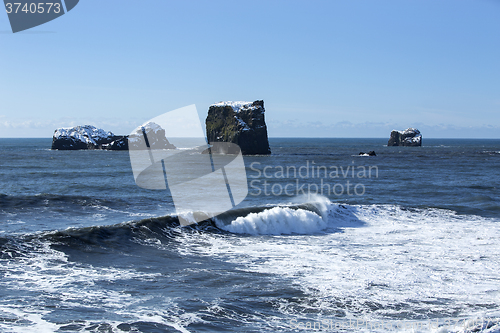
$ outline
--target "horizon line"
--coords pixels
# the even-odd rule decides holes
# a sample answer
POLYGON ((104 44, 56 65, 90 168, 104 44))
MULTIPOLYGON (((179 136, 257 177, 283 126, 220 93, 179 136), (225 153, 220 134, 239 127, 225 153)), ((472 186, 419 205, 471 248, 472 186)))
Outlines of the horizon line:
MULTIPOLYGON (((297 136, 270 136, 269 139, 385 139, 389 139, 386 137, 319 137, 297 136)), ((496 138, 480 137, 459 137, 461 138, 453 137, 425 137, 424 140, 431 139, 433 140, 436 139, 464 140, 472 139, 483 140, 500 140, 500 137, 496 138)), ((54 137, 0 137, 0 139, 51 139, 54 137)))

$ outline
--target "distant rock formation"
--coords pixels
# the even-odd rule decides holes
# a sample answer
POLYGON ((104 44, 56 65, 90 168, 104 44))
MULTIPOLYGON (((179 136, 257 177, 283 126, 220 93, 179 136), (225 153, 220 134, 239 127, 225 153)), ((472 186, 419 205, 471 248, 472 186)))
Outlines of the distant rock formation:
POLYGON ((107 132, 94 126, 88 125, 83 126, 78 126, 70 128, 60 128, 55 131, 53 137, 52 146, 51 148, 55 150, 70 150, 93 149, 120 150, 124 150, 128 149, 127 140, 127 136, 119 136, 115 135, 111 132, 107 132))
POLYGON ((422 136, 419 130, 414 128, 409 128, 403 131, 392 130, 390 138, 388 142, 388 146, 422 146, 422 136))
POLYGON ((361 152, 357 155, 362 156, 376 156, 376 155, 375 151, 370 151, 367 153, 361 152))
POLYGON ((176 147, 168 141, 165 134, 165 130, 159 125, 153 122, 148 122, 135 129, 135 131, 128 136, 128 144, 130 149, 134 149, 138 150, 147 148, 156 149, 176 149, 176 147))
POLYGON ((271 154, 264 115, 265 111, 264 104, 262 100, 251 102, 221 102, 210 106, 206 120, 206 124, 207 138, 209 143, 224 142, 234 143, 239 146, 243 155, 271 154))
POLYGON ((165 130, 155 123, 149 122, 139 127, 129 136, 115 135, 111 132, 107 132, 94 126, 88 125, 69 128, 59 128, 54 132, 52 144, 52 149, 57 150, 80 150, 91 149, 114 150, 129 150, 129 143, 133 145, 140 138, 144 141, 144 134, 147 138, 148 142, 150 148, 165 149, 175 149, 176 147, 168 142, 165 136, 165 130))

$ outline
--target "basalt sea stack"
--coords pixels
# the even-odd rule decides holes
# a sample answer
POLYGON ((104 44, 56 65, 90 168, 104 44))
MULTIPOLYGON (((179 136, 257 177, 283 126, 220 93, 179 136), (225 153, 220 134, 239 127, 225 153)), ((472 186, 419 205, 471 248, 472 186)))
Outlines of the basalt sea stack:
POLYGON ((267 129, 264 117, 265 110, 263 101, 260 100, 252 102, 221 102, 210 106, 206 120, 206 125, 208 143, 223 142, 235 143, 239 146, 243 155, 265 155, 271 153, 268 140, 267 129))
POLYGON ((409 128, 404 131, 392 130, 390 138, 388 142, 388 146, 422 146, 422 136, 419 130, 414 128, 409 128))

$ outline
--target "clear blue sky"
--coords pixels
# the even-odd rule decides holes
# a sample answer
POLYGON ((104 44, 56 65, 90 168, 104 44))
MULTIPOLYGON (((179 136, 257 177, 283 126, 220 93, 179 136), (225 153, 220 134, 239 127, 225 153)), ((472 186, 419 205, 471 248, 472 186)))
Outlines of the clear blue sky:
POLYGON ((55 128, 89 123, 120 134, 127 134, 144 121, 171 110, 192 104, 196 105, 203 121, 210 104, 225 100, 265 100, 269 136, 336 137, 388 137, 390 130, 417 126, 426 137, 475 137, 500 138, 500 0, 418 0, 292 1, 258 0, 246 1, 82 0, 71 12, 55 20, 24 32, 12 34, 6 13, 0 13, 0 137, 51 137, 55 128))

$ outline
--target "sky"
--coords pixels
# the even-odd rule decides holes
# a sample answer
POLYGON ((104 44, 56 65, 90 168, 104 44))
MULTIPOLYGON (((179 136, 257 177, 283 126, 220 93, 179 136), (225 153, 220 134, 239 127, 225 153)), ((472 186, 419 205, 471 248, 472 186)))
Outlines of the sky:
POLYGON ((500 0, 372 0, 286 1, 270 0, 212 1, 122 0, 118 1, 82 0, 72 11, 50 22, 13 35, 6 14, 0 14, 0 137, 51 137, 56 128, 90 124, 118 134, 127 134, 145 121, 172 110, 195 103, 203 123, 210 105, 222 101, 245 101, 264 100, 269 137, 389 137, 391 129, 418 128, 427 138, 500 138, 500 0))

